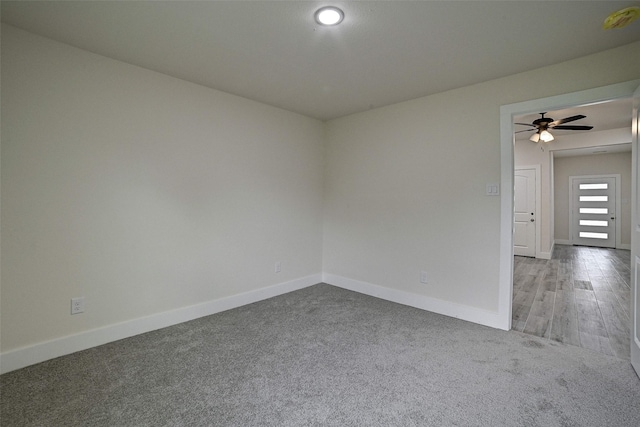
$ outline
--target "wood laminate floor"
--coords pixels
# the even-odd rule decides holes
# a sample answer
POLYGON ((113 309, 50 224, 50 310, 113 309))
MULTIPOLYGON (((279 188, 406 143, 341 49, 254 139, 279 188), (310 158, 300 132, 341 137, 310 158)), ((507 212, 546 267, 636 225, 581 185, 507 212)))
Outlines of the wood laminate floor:
POLYGON ((551 259, 547 260, 515 256, 512 323, 514 330, 585 348, 626 359, 630 358, 630 251, 623 250, 577 246, 556 245, 551 259))

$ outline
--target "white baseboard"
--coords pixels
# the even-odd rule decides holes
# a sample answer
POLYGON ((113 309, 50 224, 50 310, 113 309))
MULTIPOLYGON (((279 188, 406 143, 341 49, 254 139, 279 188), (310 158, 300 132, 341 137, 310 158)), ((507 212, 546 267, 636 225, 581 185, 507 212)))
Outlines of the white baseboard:
POLYGON ((291 281, 231 296, 123 322, 52 340, 8 351, 0 354, 0 373, 5 373, 48 360, 118 340, 203 317, 263 300, 320 283, 323 275, 319 273, 291 281))
POLYGON ((544 259, 548 260, 552 258, 551 257, 552 252, 540 252, 536 258, 540 259, 544 259))
MULTIPOLYGON (((565 245, 572 245, 572 244, 569 240, 561 239, 555 239, 554 243, 556 244, 565 245)), ((616 249, 631 250, 631 245, 629 244, 618 244, 616 248, 616 249)))
POLYGON ((409 306, 479 324, 499 329, 504 329, 504 326, 500 319, 499 313, 450 302, 404 291, 388 288, 327 273, 323 273, 323 282, 335 286, 393 302, 409 306))

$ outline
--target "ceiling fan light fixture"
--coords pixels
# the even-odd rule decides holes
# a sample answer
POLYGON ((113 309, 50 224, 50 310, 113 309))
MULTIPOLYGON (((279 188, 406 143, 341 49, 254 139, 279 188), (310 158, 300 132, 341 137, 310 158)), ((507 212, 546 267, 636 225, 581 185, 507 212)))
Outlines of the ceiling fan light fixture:
POLYGON ((539 139, 543 141, 544 142, 549 142, 554 140, 554 138, 552 134, 546 130, 543 130, 540 134, 539 139))
POLYGON ((324 26, 332 26, 337 25, 342 22, 344 18, 344 14, 342 10, 336 7, 332 6, 327 6, 319 9, 315 12, 314 16, 317 23, 324 26))
POLYGON ((554 138, 552 134, 546 130, 542 130, 533 134, 529 139, 533 142, 536 143, 540 141, 545 142, 549 142, 554 140, 554 138))

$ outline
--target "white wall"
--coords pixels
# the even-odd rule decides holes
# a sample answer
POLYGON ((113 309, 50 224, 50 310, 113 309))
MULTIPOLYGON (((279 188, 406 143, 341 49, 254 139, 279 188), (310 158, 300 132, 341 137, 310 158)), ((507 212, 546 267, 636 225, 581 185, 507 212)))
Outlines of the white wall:
MULTIPOLYGON (((327 130, 327 166, 325 178, 324 274, 336 283, 349 283, 354 288, 392 290, 417 305, 430 306, 448 314, 477 321, 480 311, 497 313, 499 302, 500 197, 485 196, 485 184, 500 181, 500 106, 603 86, 640 78, 640 42, 587 57, 330 121, 327 130), (428 285, 419 284, 419 270, 427 270, 431 281, 428 285)), ((501 320, 486 315, 483 323, 497 325, 501 320)))
POLYGON ((321 281, 323 139, 325 126, 322 122, 100 56, 2 25, 2 253, 1 348, 4 353, 125 322, 300 279, 299 287, 321 281), (70 316, 70 297, 86 296, 86 313, 70 316), (282 273, 273 272, 276 261, 282 262, 282 273))
POLYGON ((585 133, 556 135, 556 140, 546 145, 544 151, 540 149, 540 145, 533 143, 527 139, 516 141, 514 147, 514 166, 522 166, 541 165, 541 205, 539 209, 541 250, 548 258, 551 254, 552 248, 555 239, 564 239, 554 235, 555 226, 553 219, 554 207, 552 201, 553 195, 552 187, 554 182, 553 171, 553 158, 554 152, 579 148, 622 144, 631 142, 631 128, 625 128, 601 131, 592 131, 585 133))
POLYGON ((620 191, 621 197, 621 207, 622 211, 617 213, 616 218, 621 228, 621 241, 617 242, 619 247, 631 248, 631 206, 632 158, 631 151, 622 153, 600 154, 583 156, 567 157, 558 157, 554 159, 554 224, 556 240, 570 240, 569 223, 570 218, 569 203, 570 190, 569 181, 569 176, 620 174, 621 187, 620 191))

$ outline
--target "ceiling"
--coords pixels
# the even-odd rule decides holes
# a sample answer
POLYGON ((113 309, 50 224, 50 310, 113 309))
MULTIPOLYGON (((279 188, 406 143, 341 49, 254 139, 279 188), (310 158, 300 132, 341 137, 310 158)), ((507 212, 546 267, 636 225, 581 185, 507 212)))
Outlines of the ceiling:
POLYGON ((604 31, 601 24, 611 12, 640 3, 636 1, 354 1, 317 2, 312 1, 161 1, 155 2, 99 1, 1 1, 2 22, 96 53, 206 86, 319 119, 325 120, 493 79, 568 60, 640 40, 640 23, 636 22, 623 29, 604 31), (313 21, 315 9, 328 4, 339 6, 346 13, 343 23, 335 27, 321 27, 313 21))
POLYGON ((563 150, 553 150, 552 153, 554 158, 563 157, 569 157, 604 154, 613 154, 627 152, 632 152, 632 143, 622 143, 624 144, 619 144, 594 147, 587 147, 563 150))
MULTIPOLYGON (((551 133, 556 137, 560 137, 563 135, 573 135, 585 132, 590 132, 624 128, 631 128, 632 122, 632 100, 629 98, 595 104, 545 112, 545 116, 556 120, 581 114, 586 116, 585 118, 568 123, 566 125, 584 125, 593 126, 593 129, 589 131, 557 130, 550 129, 551 133)), ((529 127, 521 125, 513 125, 516 131, 524 131, 515 134, 516 140, 528 139, 535 131, 525 131, 529 127)), ((521 123, 531 123, 542 116, 536 113, 514 117, 514 122, 521 123)))

